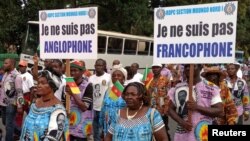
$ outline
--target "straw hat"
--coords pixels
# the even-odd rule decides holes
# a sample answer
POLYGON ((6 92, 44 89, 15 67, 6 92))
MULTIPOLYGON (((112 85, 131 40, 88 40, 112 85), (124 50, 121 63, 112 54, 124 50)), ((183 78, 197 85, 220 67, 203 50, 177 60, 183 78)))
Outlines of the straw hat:
POLYGON ((204 70, 201 74, 202 77, 206 78, 207 76, 207 74, 211 74, 214 73, 219 74, 220 78, 221 79, 225 79, 226 77, 226 75, 221 71, 219 67, 215 66, 211 67, 208 67, 204 68, 204 70))

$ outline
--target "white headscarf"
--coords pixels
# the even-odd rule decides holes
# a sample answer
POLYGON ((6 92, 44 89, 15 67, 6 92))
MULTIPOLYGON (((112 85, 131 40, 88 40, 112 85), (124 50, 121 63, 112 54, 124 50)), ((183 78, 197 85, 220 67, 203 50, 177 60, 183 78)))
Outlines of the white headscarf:
POLYGON ((112 76, 113 72, 115 72, 117 70, 121 71, 123 74, 125 78, 126 81, 127 79, 127 73, 126 69, 122 67, 122 64, 118 64, 120 65, 114 65, 112 69, 111 74, 112 76))

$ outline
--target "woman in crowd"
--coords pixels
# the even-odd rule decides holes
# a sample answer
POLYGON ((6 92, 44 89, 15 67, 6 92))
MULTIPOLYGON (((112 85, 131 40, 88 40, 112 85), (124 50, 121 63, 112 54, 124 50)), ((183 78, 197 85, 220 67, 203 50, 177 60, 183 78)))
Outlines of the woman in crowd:
POLYGON ((64 107, 61 103, 54 95, 54 93, 58 88, 60 84, 60 80, 57 76, 46 70, 39 73, 38 82, 38 84, 36 92, 39 98, 36 99, 35 103, 32 103, 29 113, 25 119, 22 129, 20 140, 25 141, 46 141, 59 140, 63 139, 68 140, 68 136, 66 136, 68 132, 68 126, 67 122, 66 111, 64 107), (62 136, 65 135, 64 137, 62 136))
POLYGON ((106 141, 112 141, 110 140, 116 141, 120 140, 133 141, 151 141, 154 136, 156 140, 164 141, 168 141, 168 139, 164 123, 160 114, 157 110, 153 112, 151 108, 150 107, 149 99, 149 95, 147 95, 146 89, 144 85, 138 82, 132 82, 127 85, 124 90, 122 94, 122 96, 126 103, 127 107, 123 108, 117 112, 116 116, 112 122, 112 123, 105 138, 106 141))
POLYGON ((122 87, 123 88, 124 83, 127 78, 127 71, 123 68, 121 64, 117 65, 114 65, 112 69, 111 76, 112 81, 112 85, 108 90, 105 95, 103 103, 103 105, 100 116, 100 121, 103 128, 104 137, 108 131, 109 125, 110 127, 111 122, 118 110, 122 108, 126 105, 124 100, 123 100, 121 96, 120 96, 116 98, 112 97, 112 92, 113 94, 112 88, 117 86, 114 86, 114 85, 118 80, 122 87))

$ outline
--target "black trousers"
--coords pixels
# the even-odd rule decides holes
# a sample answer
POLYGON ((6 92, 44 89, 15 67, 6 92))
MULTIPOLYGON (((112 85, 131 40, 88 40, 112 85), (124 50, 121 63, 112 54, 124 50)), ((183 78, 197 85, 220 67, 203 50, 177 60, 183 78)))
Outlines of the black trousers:
POLYGON ((238 117, 238 121, 236 125, 243 125, 243 114, 238 117))
POLYGON ((166 131, 168 136, 168 140, 171 141, 170 135, 168 131, 169 131, 168 120, 168 116, 164 115, 165 116, 162 116, 163 121, 165 125, 166 131))
POLYGON ((83 138, 75 137, 71 135, 70 136, 70 141, 87 141, 87 138, 83 138))

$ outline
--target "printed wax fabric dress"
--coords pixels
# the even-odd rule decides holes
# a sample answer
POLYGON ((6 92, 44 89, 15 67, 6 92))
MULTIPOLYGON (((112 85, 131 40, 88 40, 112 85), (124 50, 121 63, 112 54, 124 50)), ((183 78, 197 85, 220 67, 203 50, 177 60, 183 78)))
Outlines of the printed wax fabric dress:
MULTIPOLYGON (((189 132, 184 129, 181 125, 177 124, 177 126, 174 137, 174 141, 181 141, 185 139, 185 141, 203 141, 208 139, 208 125, 212 124, 213 118, 210 117, 202 114, 196 111, 193 111, 192 114, 192 122, 191 122, 193 126, 192 131, 189 132)), ((219 91, 219 87, 205 80, 203 80, 195 85, 194 87, 193 85, 193 95, 192 93, 193 98, 197 105, 199 105, 203 107, 210 107, 215 104, 222 101, 221 100, 219 91)), ((181 82, 183 83, 178 83, 175 88, 168 93, 169 96, 171 101, 175 105, 177 114, 184 120, 187 121, 188 119, 188 111, 186 103, 188 100, 189 96, 189 88, 187 83, 185 82, 181 82)))
POLYGON ((53 106, 44 108, 40 108, 36 107, 35 103, 33 103, 30 108, 29 114, 27 116, 23 125, 20 140, 23 141, 49 141, 54 140, 58 141, 61 140, 68 141, 69 139, 69 132, 68 121, 66 116, 66 112, 65 108, 61 105, 57 104, 53 106))
POLYGON ((223 118, 216 117, 216 123, 219 125, 232 125, 237 123, 238 118, 238 114, 236 106, 233 100, 233 96, 232 96, 231 92, 227 86, 226 82, 225 81, 221 81, 219 85, 220 85, 220 93, 224 109, 224 114, 223 118))
POLYGON ((100 121, 99 121, 103 128, 104 135, 106 135, 108 131, 110 124, 111 126, 111 121, 114 120, 115 117, 118 111, 126 106, 126 104, 122 97, 121 96, 116 99, 115 99, 110 96, 111 92, 111 88, 109 88, 106 93, 104 98, 102 110, 101 108, 100 119, 100 121))
POLYGON ((231 82, 230 78, 227 78, 226 83, 227 81, 227 85, 229 88, 233 97, 234 102, 236 106, 238 114, 238 116, 240 116, 242 115, 244 111, 249 111, 250 109, 250 107, 249 92, 246 81, 244 79, 238 78, 237 79, 235 83, 231 83, 231 82))
POLYGON ((80 90, 81 94, 80 92, 79 96, 84 104, 88 107, 86 111, 83 112, 79 107, 73 97, 71 97, 71 102, 70 121, 70 125, 69 129, 70 131, 70 135, 80 138, 86 138, 90 135, 92 134, 93 113, 92 108, 93 98, 92 93, 94 92, 89 92, 89 88, 92 88, 92 84, 88 82, 86 81, 88 80, 83 80, 81 84, 78 86, 80 90))
POLYGON ((129 120, 127 119, 121 118, 119 114, 116 114, 115 120, 113 121, 108 131, 110 133, 114 136, 112 136, 112 141, 151 141, 153 132, 155 132, 161 129, 165 126, 161 116, 159 112, 156 109, 153 116, 153 123, 151 123, 151 117, 150 119, 151 111, 152 110, 150 107, 149 109, 145 115, 141 117, 129 120))

